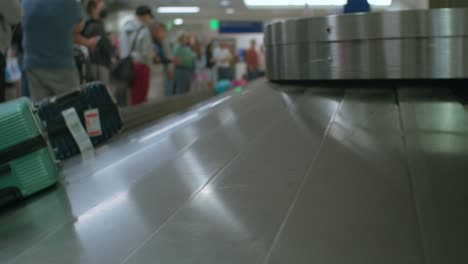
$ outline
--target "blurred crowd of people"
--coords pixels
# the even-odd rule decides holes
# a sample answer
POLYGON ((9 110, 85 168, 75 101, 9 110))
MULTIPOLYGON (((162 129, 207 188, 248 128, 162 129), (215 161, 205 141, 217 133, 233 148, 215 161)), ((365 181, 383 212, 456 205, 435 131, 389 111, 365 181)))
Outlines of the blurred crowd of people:
MULTIPOLYGON (((171 43, 167 38, 167 29, 164 23, 158 22, 149 6, 140 6, 136 8, 134 17, 125 22, 118 32, 107 32, 103 22, 107 15, 105 0, 84 0, 80 3, 76 0, 0 0, 0 73, 5 71, 6 55, 14 56, 18 63, 21 74, 21 95, 30 97, 36 101, 59 94, 63 94, 79 87, 81 83, 98 80, 105 84, 119 105, 135 105, 147 102, 149 96, 157 97, 150 87, 158 87, 166 97, 211 88, 220 80, 233 80, 237 62, 240 58, 233 45, 225 41, 210 41, 206 44, 195 33, 179 32, 175 41, 171 43)), ((263 75, 265 68, 265 56, 263 47, 258 48, 256 41, 252 40, 249 47, 243 55, 246 65, 245 79, 253 80, 263 75)), ((5 100, 5 83, 4 74, 0 74, 0 102, 5 100)))

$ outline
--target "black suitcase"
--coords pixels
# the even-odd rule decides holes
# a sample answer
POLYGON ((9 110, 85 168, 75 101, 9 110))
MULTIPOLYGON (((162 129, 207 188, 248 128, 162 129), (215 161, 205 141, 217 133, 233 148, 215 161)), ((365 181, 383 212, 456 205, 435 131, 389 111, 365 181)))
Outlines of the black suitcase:
POLYGON ((100 133, 87 131, 93 145, 96 146, 108 140, 120 131, 123 125, 118 109, 114 101, 108 92, 107 88, 101 82, 94 82, 83 85, 81 89, 70 93, 48 99, 38 104, 38 114, 43 123, 52 146, 56 152, 57 158, 64 160, 80 153, 80 149, 75 141, 66 124, 61 112, 74 107, 82 124, 83 128, 87 129, 87 120, 84 114, 90 110, 99 112, 97 116, 100 124, 100 133))

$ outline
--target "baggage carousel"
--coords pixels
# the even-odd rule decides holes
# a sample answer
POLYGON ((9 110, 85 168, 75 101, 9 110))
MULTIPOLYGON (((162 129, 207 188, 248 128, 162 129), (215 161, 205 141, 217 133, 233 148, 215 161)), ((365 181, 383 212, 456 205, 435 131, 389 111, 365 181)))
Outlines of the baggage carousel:
POLYGON ((65 163, 64 174, 61 184, 22 203, 2 210, 0 214, 0 263, 142 263, 331 263, 467 263, 468 233, 467 195, 468 185, 468 115, 462 99, 448 86, 399 86, 380 84, 337 86, 279 85, 260 80, 239 91, 216 97, 187 111, 122 135, 118 140, 97 150, 95 160, 74 159, 65 163))
POLYGON ((442 10, 425 12, 338 16, 278 22, 267 27, 268 75, 275 84, 264 79, 212 99, 159 121, 126 132, 109 144, 98 149, 93 159, 84 160, 78 157, 65 163, 61 185, 0 211, 0 263, 23 264, 144 264, 151 263, 174 264, 255 264, 315 263, 326 264, 415 264, 468 264, 468 122, 466 82, 468 78, 466 28, 461 27, 466 10, 442 10), (370 22, 389 26, 390 34, 376 35, 375 27, 367 27, 370 22), (353 21, 356 25, 357 39, 343 33, 353 21), (324 29, 325 39, 317 39, 316 29, 324 29), (387 58, 390 64, 378 63, 377 58, 387 58), (401 47, 394 51, 376 47, 401 47), (324 55, 325 60, 317 60, 316 54, 324 55), (413 21, 407 28, 401 21, 413 21), (448 62, 444 67, 436 63, 448 62), (303 39, 298 36, 316 36, 303 39))

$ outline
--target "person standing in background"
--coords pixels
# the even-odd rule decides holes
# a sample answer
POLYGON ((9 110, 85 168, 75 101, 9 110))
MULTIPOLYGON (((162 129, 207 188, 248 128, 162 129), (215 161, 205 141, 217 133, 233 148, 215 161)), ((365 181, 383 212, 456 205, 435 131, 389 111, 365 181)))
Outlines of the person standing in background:
POLYGON ((174 47, 173 55, 177 62, 175 68, 174 72, 174 76, 175 94, 184 94, 189 92, 191 84, 194 66, 195 60, 195 56, 190 47, 189 46, 189 36, 185 33, 181 33, 178 39, 178 44, 174 47))
POLYGON ((218 69, 218 81, 225 80, 232 80, 231 66, 231 62, 233 59, 233 57, 226 43, 221 42, 220 47, 216 49, 215 50, 213 55, 216 61, 216 62, 218 69))
POLYGON ((206 57, 206 70, 207 78, 210 83, 210 87, 211 86, 213 85, 215 81, 215 77, 214 70, 216 63, 215 59, 213 55, 214 48, 214 44, 215 43, 211 42, 207 45, 205 53, 206 57))
POLYGON ((86 4, 86 10, 90 18, 86 22, 82 34, 86 38, 98 37, 99 41, 95 49, 89 49, 90 71, 92 80, 97 80, 102 82, 109 90, 111 61, 113 52, 113 46, 107 34, 102 20, 106 17, 105 4, 103 0, 88 0, 86 4))
POLYGON ((117 62, 120 56, 119 55, 119 39, 118 34, 117 34, 114 32, 110 32, 107 34, 113 48, 112 51, 111 61, 112 63, 113 64, 117 62))
POLYGON ((16 55, 18 63, 21 73, 21 96, 26 97, 30 97, 26 71, 24 67, 24 59, 23 38, 22 26, 21 24, 16 27, 16 28, 13 34, 12 47, 16 55))
POLYGON ((246 51, 245 56, 245 60, 247 67, 247 77, 248 81, 250 81, 255 80, 258 76, 259 66, 259 62, 258 55, 256 49, 256 42, 255 40, 251 40, 250 44, 250 48, 246 51))
POLYGON ((48 97, 69 92, 80 87, 80 83, 78 71, 74 60, 73 47, 74 42, 92 49, 96 46, 98 39, 94 38, 89 39, 85 38, 80 34, 84 27, 82 20, 81 8, 80 3, 75 0, 23 0, 24 21, 23 26, 24 62, 27 74, 30 93, 33 100, 38 101, 48 97))
POLYGON ((259 63, 259 77, 261 77, 265 76, 266 72, 266 65, 265 48, 263 44, 262 44, 260 48, 260 52, 258 53, 259 59, 258 57, 259 63))
POLYGON ((5 102, 5 90, 6 86, 5 79, 6 55, 7 49, 10 47, 12 39, 12 29, 20 23, 22 18, 21 5, 18 0, 0 0, 0 102, 5 102))
POLYGON ((236 75, 236 66, 239 61, 239 57, 236 53, 235 46, 233 45, 229 45, 227 46, 231 55, 231 58, 229 62, 230 67, 229 68, 229 73, 231 77, 230 81, 231 80, 235 80, 237 78, 236 75))
POLYGON ((154 68, 153 85, 150 87, 153 89, 164 89, 165 96, 173 95, 174 91, 173 87, 168 83, 173 79, 172 59, 172 55, 166 41, 166 36, 167 32, 165 24, 159 22, 155 22, 152 27, 153 47, 156 56, 155 63, 157 64, 154 68))
MULTIPOLYGON (((129 56, 132 57, 134 65, 134 79, 130 89, 130 97, 131 105, 138 105, 147 101, 150 83, 150 66, 155 58, 151 34, 148 26, 153 18, 153 14, 151 8, 148 6, 138 6, 135 12, 136 17, 125 23, 119 37, 120 53, 120 58, 123 59, 129 56)), ((127 84, 118 84, 116 97, 118 104, 122 106, 127 104, 127 91, 128 89, 127 84)))
POLYGON ((192 90, 196 92, 199 92, 205 90, 207 82, 206 65, 207 64, 206 59, 206 55, 204 54, 204 50, 201 43, 198 40, 196 44, 193 51, 195 56, 194 74, 193 79, 192 90))

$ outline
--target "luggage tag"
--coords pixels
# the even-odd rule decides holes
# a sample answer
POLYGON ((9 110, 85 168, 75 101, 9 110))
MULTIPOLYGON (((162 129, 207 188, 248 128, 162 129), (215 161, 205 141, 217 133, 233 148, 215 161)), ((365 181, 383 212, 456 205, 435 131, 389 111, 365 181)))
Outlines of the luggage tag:
POLYGON ((84 159, 86 160, 90 159, 94 157, 94 147, 88 135, 83 127, 81 123, 78 115, 75 108, 70 108, 62 112, 62 116, 63 116, 66 124, 74 139, 77 144, 84 159))
POLYGON ((97 109, 91 109, 84 112, 85 122, 87 130, 88 136, 90 137, 94 137, 101 136, 102 134, 102 130, 101 126, 99 110, 97 109))

